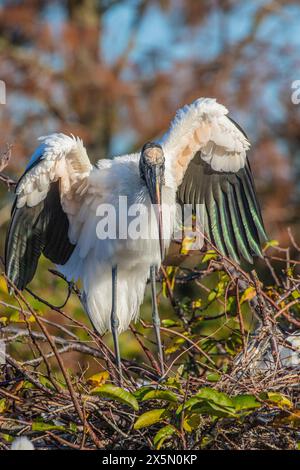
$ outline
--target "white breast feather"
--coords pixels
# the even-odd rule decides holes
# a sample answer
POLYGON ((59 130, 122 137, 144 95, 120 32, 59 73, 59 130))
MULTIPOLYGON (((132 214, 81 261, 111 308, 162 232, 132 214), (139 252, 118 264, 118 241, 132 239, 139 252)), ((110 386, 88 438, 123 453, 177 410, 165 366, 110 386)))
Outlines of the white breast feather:
MULTIPOLYGON (((89 175, 87 190, 81 198, 80 209, 72 215, 68 214, 70 225, 69 237, 76 247, 71 257, 65 265, 58 268, 69 279, 81 278, 83 283, 83 304, 94 326, 101 334, 110 329, 110 322, 112 295, 112 265, 118 265, 118 293, 117 312, 119 320, 119 332, 126 330, 130 322, 137 319, 143 298, 151 264, 160 264, 160 252, 158 239, 151 240, 140 238, 136 240, 128 239, 101 239, 97 237, 96 226, 100 219, 96 212, 100 204, 110 204, 118 209, 119 196, 127 196, 128 208, 134 203, 143 203, 151 209, 151 203, 147 187, 140 177, 139 170, 139 153, 115 158, 111 160, 101 160, 89 175)), ((175 193, 163 189, 163 200, 166 204, 165 211, 170 212, 168 208, 175 200, 175 193)), ((164 226, 166 237, 170 241, 173 226, 173 220, 172 215, 164 226)), ((168 220, 167 213, 163 220, 168 220)), ((141 224, 142 231, 145 224, 141 224)))

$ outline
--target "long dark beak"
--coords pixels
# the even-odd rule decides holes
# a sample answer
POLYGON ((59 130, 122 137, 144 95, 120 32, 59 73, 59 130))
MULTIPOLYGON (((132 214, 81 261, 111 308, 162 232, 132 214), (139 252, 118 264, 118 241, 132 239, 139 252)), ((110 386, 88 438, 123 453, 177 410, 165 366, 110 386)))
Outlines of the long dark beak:
POLYGON ((157 209, 158 228, 160 248, 161 260, 163 260, 164 256, 164 241, 163 230, 161 197, 162 191, 162 187, 164 176, 164 169, 162 165, 156 165, 148 169, 146 176, 147 184, 152 204, 154 204, 157 209))

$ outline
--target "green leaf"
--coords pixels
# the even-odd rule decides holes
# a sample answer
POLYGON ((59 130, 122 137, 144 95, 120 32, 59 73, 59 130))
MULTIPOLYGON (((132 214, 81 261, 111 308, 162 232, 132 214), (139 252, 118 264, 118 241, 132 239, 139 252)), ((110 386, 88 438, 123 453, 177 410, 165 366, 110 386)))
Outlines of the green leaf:
POLYGON ((177 410, 176 409, 176 414, 178 415, 182 413, 182 411, 186 410, 187 409, 191 409, 194 405, 198 405, 199 403, 199 398, 195 397, 189 398, 186 402, 179 406, 177 410))
POLYGON ((243 293, 240 299, 240 302, 241 304, 245 302, 245 301, 249 301, 253 299, 257 294, 256 289, 253 287, 248 287, 243 293))
POLYGON ((280 408, 289 408, 289 409, 293 408, 293 405, 291 401, 285 396, 277 392, 266 392, 266 393, 259 394, 261 398, 266 400, 276 405, 280 408))
POLYGON ((185 409, 191 410, 191 413, 206 414, 213 416, 220 417, 229 416, 234 417, 235 415, 234 404, 230 397, 223 393, 218 391, 211 388, 205 387, 198 393, 187 401, 184 405, 182 405, 177 409, 176 413, 179 414, 185 409))
POLYGON ((175 377, 169 377, 166 382, 166 385, 175 389, 179 391, 182 391, 182 386, 180 382, 180 377, 181 372, 179 371, 176 375, 175 377))
POLYGON ((217 295, 217 292, 213 290, 213 291, 210 292, 208 296, 208 301, 209 303, 213 301, 215 298, 216 300, 217 295))
POLYGON ((92 394, 96 395, 117 401, 132 407, 135 411, 139 411, 139 406, 137 401, 134 395, 127 391, 119 387, 114 386, 110 384, 106 384, 99 387, 97 387, 92 390, 92 394))
POLYGON ((212 259, 217 259, 217 253, 213 250, 208 250, 202 259, 201 262, 204 263, 212 259))
POLYGON ((78 427, 76 423, 72 422, 70 422, 69 425, 70 432, 71 431, 75 433, 79 432, 78 431, 78 427))
POLYGON ((139 401, 143 399, 143 398, 148 392, 153 390, 153 387, 151 386, 142 386, 133 392, 134 397, 139 401))
MULTIPOLYGON (((239 412, 262 407, 261 404, 256 399, 254 395, 248 395, 246 394, 237 396, 232 398, 223 393, 208 387, 206 387, 186 402, 184 408, 190 410, 187 416, 187 424, 192 430, 193 428, 192 421, 198 422, 195 419, 195 414, 206 414, 218 417, 226 416, 231 417, 238 417, 240 416, 239 412)), ((177 414, 183 411, 183 407, 178 407, 177 414)))
POLYGON ((98 386, 98 387, 105 384, 105 382, 107 382, 110 376, 108 371, 105 370, 105 371, 100 372, 93 375, 87 378, 87 382, 95 387, 98 386))
POLYGON ((183 338, 179 338, 174 341, 165 349, 165 353, 167 354, 171 354, 175 352, 179 349, 181 345, 185 343, 186 340, 183 338))
POLYGON ((279 245, 279 242, 276 240, 271 240, 267 242, 264 247, 264 250, 266 250, 271 247, 275 247, 279 245))
POLYGON ((171 319, 163 319, 161 322, 164 327, 170 327, 178 325, 178 323, 171 319))
POLYGON ((43 376, 41 376, 40 379, 40 383, 44 386, 50 389, 54 390, 54 387, 50 380, 43 376))
POLYGON ((300 296, 300 292, 298 290, 294 290, 291 294, 294 299, 298 299, 300 296))
POLYGON ((198 397, 220 406, 223 407, 229 408, 233 408, 234 406, 232 400, 229 396, 222 392, 213 389, 208 387, 205 387, 199 391, 196 395, 196 397, 198 397))
POLYGON ((218 382, 220 380, 221 376, 220 374, 216 373, 208 373, 206 377, 207 380, 211 382, 218 382))
POLYGON ((22 388, 23 389, 33 389, 34 387, 34 386, 31 382, 27 381, 24 381, 22 388))
POLYGON ((162 409, 156 409, 146 412, 140 416, 137 420, 134 425, 134 429, 137 430, 146 427, 148 427, 160 421, 169 415, 165 408, 162 409))
POLYGON ((14 439, 14 437, 8 434, 4 433, 0 433, 1 438, 5 440, 7 442, 12 442, 14 439))
POLYGON ((233 409, 228 408, 220 406, 215 403, 207 401, 207 402, 203 401, 203 402, 200 401, 198 405, 197 405, 192 408, 192 412, 204 415, 207 415, 215 417, 215 418, 220 417, 230 417, 234 418, 236 417, 235 410, 233 409))
POLYGON ((163 400, 171 402, 176 403, 178 402, 178 398, 176 394, 170 391, 166 390, 153 390, 149 391, 143 396, 142 401, 150 400, 154 399, 163 400))
POLYGON ((190 433, 191 432, 199 428, 200 424, 203 419, 198 411, 195 413, 188 413, 187 416, 184 417, 183 423, 183 427, 185 431, 190 433))
POLYGON ((236 298, 232 296, 231 296, 227 298, 226 309, 226 311, 230 313, 234 313, 236 310, 236 298))
POLYGON ((153 441, 156 448, 158 450, 160 449, 166 439, 170 437, 174 434, 178 432, 176 428, 174 426, 170 425, 166 425, 158 431, 154 437, 154 439, 153 441))
POLYGON ((256 396, 248 394, 242 394, 244 395, 239 395, 232 398, 233 403, 236 411, 249 410, 257 408, 259 408, 263 405, 254 397, 256 396))
POLYGON ((2 398, 4 399, 0 399, 0 413, 3 413, 6 409, 7 404, 6 399, 7 398, 2 398))
POLYGON ((204 449, 213 441, 213 437, 211 436, 204 436, 201 441, 200 444, 200 449, 204 449))
POLYGON ((32 431, 43 431, 41 432, 55 430, 65 431, 67 429, 63 426, 57 425, 51 423, 47 423, 38 421, 32 423, 32 431))

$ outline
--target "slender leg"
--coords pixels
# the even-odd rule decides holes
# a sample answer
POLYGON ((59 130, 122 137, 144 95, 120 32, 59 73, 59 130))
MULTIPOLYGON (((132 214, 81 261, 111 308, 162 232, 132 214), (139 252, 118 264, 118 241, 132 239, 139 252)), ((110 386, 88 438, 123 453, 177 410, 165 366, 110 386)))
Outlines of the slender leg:
POLYGON ((123 381, 120 353, 118 338, 118 332, 119 320, 117 314, 117 266, 112 267, 112 300, 111 323, 111 329, 113 338, 116 364, 118 370, 119 376, 119 382, 121 386, 123 381))
POLYGON ((157 303, 156 288, 156 266, 153 264, 150 268, 151 289, 152 293, 152 318, 155 332, 158 349, 159 355, 160 366, 162 375, 165 373, 163 353, 161 340, 160 329, 160 320, 157 303))

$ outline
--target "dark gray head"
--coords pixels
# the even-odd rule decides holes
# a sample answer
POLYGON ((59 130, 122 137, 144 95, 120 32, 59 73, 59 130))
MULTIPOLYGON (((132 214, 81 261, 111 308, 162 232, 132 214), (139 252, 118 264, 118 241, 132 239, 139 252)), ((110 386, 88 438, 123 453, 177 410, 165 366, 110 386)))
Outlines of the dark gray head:
POLYGON ((158 169, 164 179, 164 166, 165 160, 163 150, 160 144, 153 142, 147 142, 143 147, 141 152, 140 161, 140 172, 142 177, 146 179, 146 173, 149 171, 155 172, 157 167, 158 169))
POLYGON ((144 179, 148 189, 152 204, 156 205, 158 209, 158 223, 160 243, 161 257, 163 258, 162 226, 161 194, 162 190, 162 185, 164 184, 165 162, 164 152, 160 144, 152 142, 147 142, 143 147, 141 153, 139 166, 140 170, 140 176, 144 179))
POLYGON ((151 200, 153 204, 158 204, 158 198, 160 202, 161 188, 164 183, 165 161, 163 150, 160 144, 152 142, 147 142, 143 147, 141 153, 139 165, 141 177, 145 180, 147 186, 150 194, 151 200))

